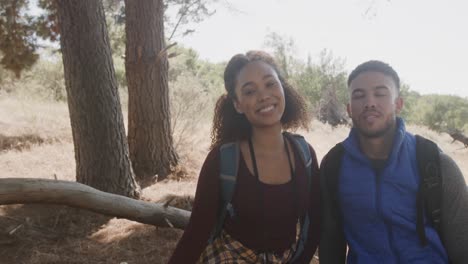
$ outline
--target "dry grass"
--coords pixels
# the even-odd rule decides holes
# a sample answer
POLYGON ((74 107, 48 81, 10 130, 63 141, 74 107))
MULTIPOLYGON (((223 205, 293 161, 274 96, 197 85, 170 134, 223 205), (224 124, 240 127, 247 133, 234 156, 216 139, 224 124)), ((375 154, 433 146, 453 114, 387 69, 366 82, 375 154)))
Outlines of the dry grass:
MULTIPOLYGON (((0 207, 0 263, 126 263, 130 264, 147 263, 166 263, 182 233, 181 231, 168 228, 158 228, 122 219, 109 218, 85 211, 61 206, 39 205, 11 205, 0 207)), ((0 178, 15 177, 42 178, 68 180, 74 181, 75 165, 70 125, 66 103, 40 102, 32 100, 17 99, 0 95, 0 130, 3 136, 10 138, 23 137, 19 142, 27 142, 29 148, 11 149, 0 152, 0 178), (43 142, 28 140, 24 138, 40 138, 43 142)), ((150 201, 167 201, 172 205, 188 208, 195 190, 198 172, 207 153, 209 144, 209 124, 203 124, 193 131, 177 147, 187 177, 175 177, 143 189, 143 199, 150 201)), ((346 137, 349 131, 348 127, 339 127, 335 129, 314 121, 310 131, 300 131, 314 147, 320 160, 332 146, 346 137)), ((409 130, 435 140, 443 150, 455 159, 466 177, 468 173, 468 150, 459 142, 451 144, 451 138, 447 135, 440 135, 420 127, 409 127, 409 130)))
MULTIPOLYGON (((0 207, 0 263, 129 263, 166 263, 183 231, 168 228, 158 228, 126 220, 101 216, 90 212, 61 206, 41 205, 10 205, 0 207)), ((8 97, 0 94, 0 146, 5 146, 0 153, 0 178, 14 177, 21 178, 42 178, 74 181, 75 165, 70 123, 66 103, 45 102, 23 98, 8 97)), ((185 173, 188 177, 184 176, 182 181, 174 180, 165 181, 149 187, 143 190, 143 199, 150 201, 167 201, 170 205, 188 208, 195 190, 197 174, 205 156, 209 141, 203 142, 202 138, 209 133, 209 126, 198 126, 199 138, 192 136, 177 147, 185 173)))
POLYGON ((67 105, 64 103, 41 101, 25 98, 19 99, 0 94, 0 130, 3 135, 8 136, 17 136, 29 134, 35 135, 43 139, 56 139, 63 141, 72 142, 71 131, 67 105))
POLYGON ((40 144, 44 143, 44 139, 34 134, 29 134, 18 136, 7 136, 0 134, 0 151, 16 150, 30 149, 31 145, 36 144, 40 144))
POLYGON ((0 212, 0 224, 2 228, 0 235, 0 263, 120 263, 166 263, 182 231, 168 228, 157 228, 153 226, 145 225, 122 219, 113 219, 88 212, 60 206, 29 205, 25 206, 4 206, 0 212))

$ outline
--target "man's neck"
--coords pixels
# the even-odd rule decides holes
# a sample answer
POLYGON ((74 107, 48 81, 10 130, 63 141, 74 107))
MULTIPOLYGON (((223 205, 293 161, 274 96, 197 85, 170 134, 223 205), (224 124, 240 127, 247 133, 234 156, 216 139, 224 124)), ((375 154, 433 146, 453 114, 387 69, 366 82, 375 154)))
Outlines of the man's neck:
POLYGON ((395 127, 383 135, 379 137, 372 138, 366 137, 362 135, 359 135, 359 144, 361 149, 366 156, 370 159, 387 159, 392 149, 393 144, 394 136, 396 132, 396 127, 395 127))

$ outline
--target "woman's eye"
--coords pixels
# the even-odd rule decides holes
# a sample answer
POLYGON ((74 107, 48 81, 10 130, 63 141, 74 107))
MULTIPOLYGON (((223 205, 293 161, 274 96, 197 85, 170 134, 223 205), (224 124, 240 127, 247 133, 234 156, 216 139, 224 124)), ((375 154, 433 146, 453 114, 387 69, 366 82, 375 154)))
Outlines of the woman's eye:
POLYGON ((273 81, 271 82, 269 82, 267 83, 267 87, 272 87, 276 85, 277 83, 273 81))
POLYGON ((254 92, 255 91, 250 89, 248 90, 244 90, 244 95, 252 95, 254 92))

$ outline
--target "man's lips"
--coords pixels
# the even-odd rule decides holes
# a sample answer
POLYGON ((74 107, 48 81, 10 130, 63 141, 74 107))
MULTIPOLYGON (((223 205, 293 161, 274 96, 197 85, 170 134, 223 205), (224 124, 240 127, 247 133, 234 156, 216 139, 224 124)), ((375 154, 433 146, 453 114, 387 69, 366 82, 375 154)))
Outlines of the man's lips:
POLYGON ((367 121, 369 122, 373 121, 381 116, 381 114, 375 111, 370 111, 372 112, 365 112, 362 114, 362 118, 367 121))

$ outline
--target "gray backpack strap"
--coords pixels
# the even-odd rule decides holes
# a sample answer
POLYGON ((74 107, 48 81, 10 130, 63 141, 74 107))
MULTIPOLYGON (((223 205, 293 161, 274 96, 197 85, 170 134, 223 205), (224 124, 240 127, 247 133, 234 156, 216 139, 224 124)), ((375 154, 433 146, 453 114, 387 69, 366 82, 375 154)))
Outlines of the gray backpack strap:
MULTIPOLYGON (((309 145, 306 141, 303 136, 298 135, 289 133, 285 133, 286 136, 295 146, 299 151, 301 160, 305 166, 306 175, 307 179, 307 184, 308 192, 311 192, 311 187, 312 177, 311 173, 312 169, 312 157, 309 145)), ((307 210, 304 215, 300 219, 300 232, 296 247, 296 250, 291 260, 291 263, 295 263, 299 257, 300 257, 304 250, 305 245, 307 241, 309 230, 310 222, 310 218, 307 210)))
POLYGON ((218 213, 218 219, 209 239, 209 243, 212 243, 216 237, 218 237, 223 227, 226 216, 228 212, 232 218, 234 215, 234 210, 231 202, 234 192, 236 184, 240 154, 239 152, 240 150, 238 141, 237 142, 223 144, 220 148, 220 173, 219 177, 221 202, 218 213))

